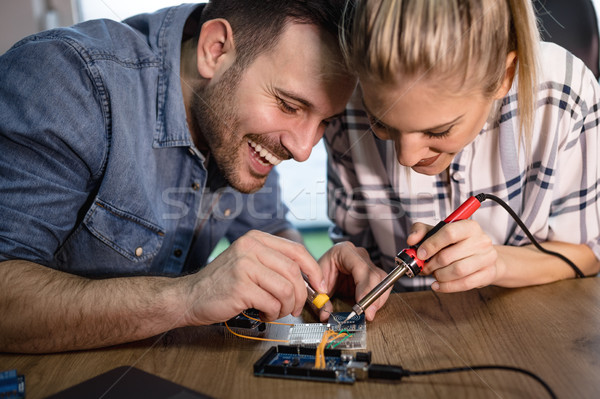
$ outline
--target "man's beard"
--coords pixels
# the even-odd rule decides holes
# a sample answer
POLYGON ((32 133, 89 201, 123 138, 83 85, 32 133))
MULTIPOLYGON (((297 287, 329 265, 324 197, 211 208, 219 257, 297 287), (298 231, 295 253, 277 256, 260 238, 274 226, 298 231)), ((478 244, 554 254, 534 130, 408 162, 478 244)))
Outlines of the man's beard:
POLYGON ((237 190, 244 193, 251 193, 261 188, 266 180, 266 176, 256 176, 250 181, 243 181, 239 174, 240 163, 240 149, 247 146, 248 137, 240 137, 235 133, 239 131, 239 119, 235 100, 239 83, 244 71, 240 66, 233 64, 215 84, 195 87, 190 104, 192 117, 192 124, 191 128, 201 141, 202 137, 208 146, 211 154, 228 184, 237 190))

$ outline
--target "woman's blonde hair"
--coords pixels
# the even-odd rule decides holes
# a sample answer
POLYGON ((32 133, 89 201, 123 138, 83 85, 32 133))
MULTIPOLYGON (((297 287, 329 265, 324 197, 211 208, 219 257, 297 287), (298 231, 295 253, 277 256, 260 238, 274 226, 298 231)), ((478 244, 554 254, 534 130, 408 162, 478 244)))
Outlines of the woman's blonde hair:
POLYGON ((449 79, 460 87, 467 89, 482 90, 484 95, 493 95, 499 88, 505 75, 507 54, 514 50, 517 55, 518 103, 520 127, 527 148, 529 147, 536 103, 537 53, 539 37, 534 14, 530 0, 354 0, 347 8, 341 43, 348 64, 362 80, 376 84, 395 83, 400 79, 408 77, 417 78, 427 73, 427 79, 449 79))

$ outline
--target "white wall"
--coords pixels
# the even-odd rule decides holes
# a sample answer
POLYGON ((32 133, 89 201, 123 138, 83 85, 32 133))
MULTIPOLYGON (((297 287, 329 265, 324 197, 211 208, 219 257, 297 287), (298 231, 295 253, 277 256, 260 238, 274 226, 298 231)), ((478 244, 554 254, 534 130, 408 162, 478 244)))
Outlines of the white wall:
POLYGON ((78 17, 77 4, 77 0, 0 0, 0 54, 2 54, 21 38, 40 31, 60 26, 67 26, 72 24, 77 21, 78 17))
POLYGON ((207 1, 177 0, 129 0, 125 1, 121 0, 79 0, 81 20, 85 20, 102 18, 106 18, 120 21, 138 13, 151 12, 166 7, 180 4, 184 2, 196 2, 201 3, 207 1))

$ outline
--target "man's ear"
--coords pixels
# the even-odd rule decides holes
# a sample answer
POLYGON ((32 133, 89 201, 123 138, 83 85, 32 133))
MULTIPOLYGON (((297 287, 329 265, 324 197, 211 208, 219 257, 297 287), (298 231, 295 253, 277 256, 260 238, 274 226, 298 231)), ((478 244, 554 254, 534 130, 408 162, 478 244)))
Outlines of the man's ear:
POLYGON ((206 79, 211 79, 219 75, 231 65, 235 59, 235 50, 231 26, 227 20, 219 18, 207 21, 202 26, 198 41, 197 52, 197 68, 200 76, 206 79))
POLYGON ((499 99, 503 98, 507 94, 511 87, 516 71, 517 59, 517 55, 515 51, 508 52, 506 59, 505 70, 505 74, 501 84, 494 97, 495 99, 499 99))

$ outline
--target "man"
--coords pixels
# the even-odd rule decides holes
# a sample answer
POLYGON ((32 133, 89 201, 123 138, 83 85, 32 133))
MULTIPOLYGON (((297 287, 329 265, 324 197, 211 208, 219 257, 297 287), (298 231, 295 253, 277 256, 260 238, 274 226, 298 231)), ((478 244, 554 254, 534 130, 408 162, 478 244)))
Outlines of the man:
MULTIPOLYGON (((357 298, 367 293, 383 276, 352 244, 333 247, 317 264, 302 245, 280 237, 297 237, 283 217, 273 166, 290 157, 303 162, 323 133, 328 120, 343 110, 356 82, 343 69, 336 36, 342 6, 334 1, 278 1, 216 0, 207 5, 184 5, 129 19, 123 23, 92 21, 67 29, 44 32, 20 41, 0 59, 0 186, 2 190, 0 232, 0 351, 41 352, 92 348, 145 338, 179 326, 208 324, 229 319, 246 308, 258 308, 267 320, 300 313, 307 295, 301 271, 318 291, 332 293, 336 285, 347 286, 349 280, 357 298), (208 255, 224 234, 235 243, 206 266, 208 255)), ((366 316, 372 320, 376 306, 366 316)))

